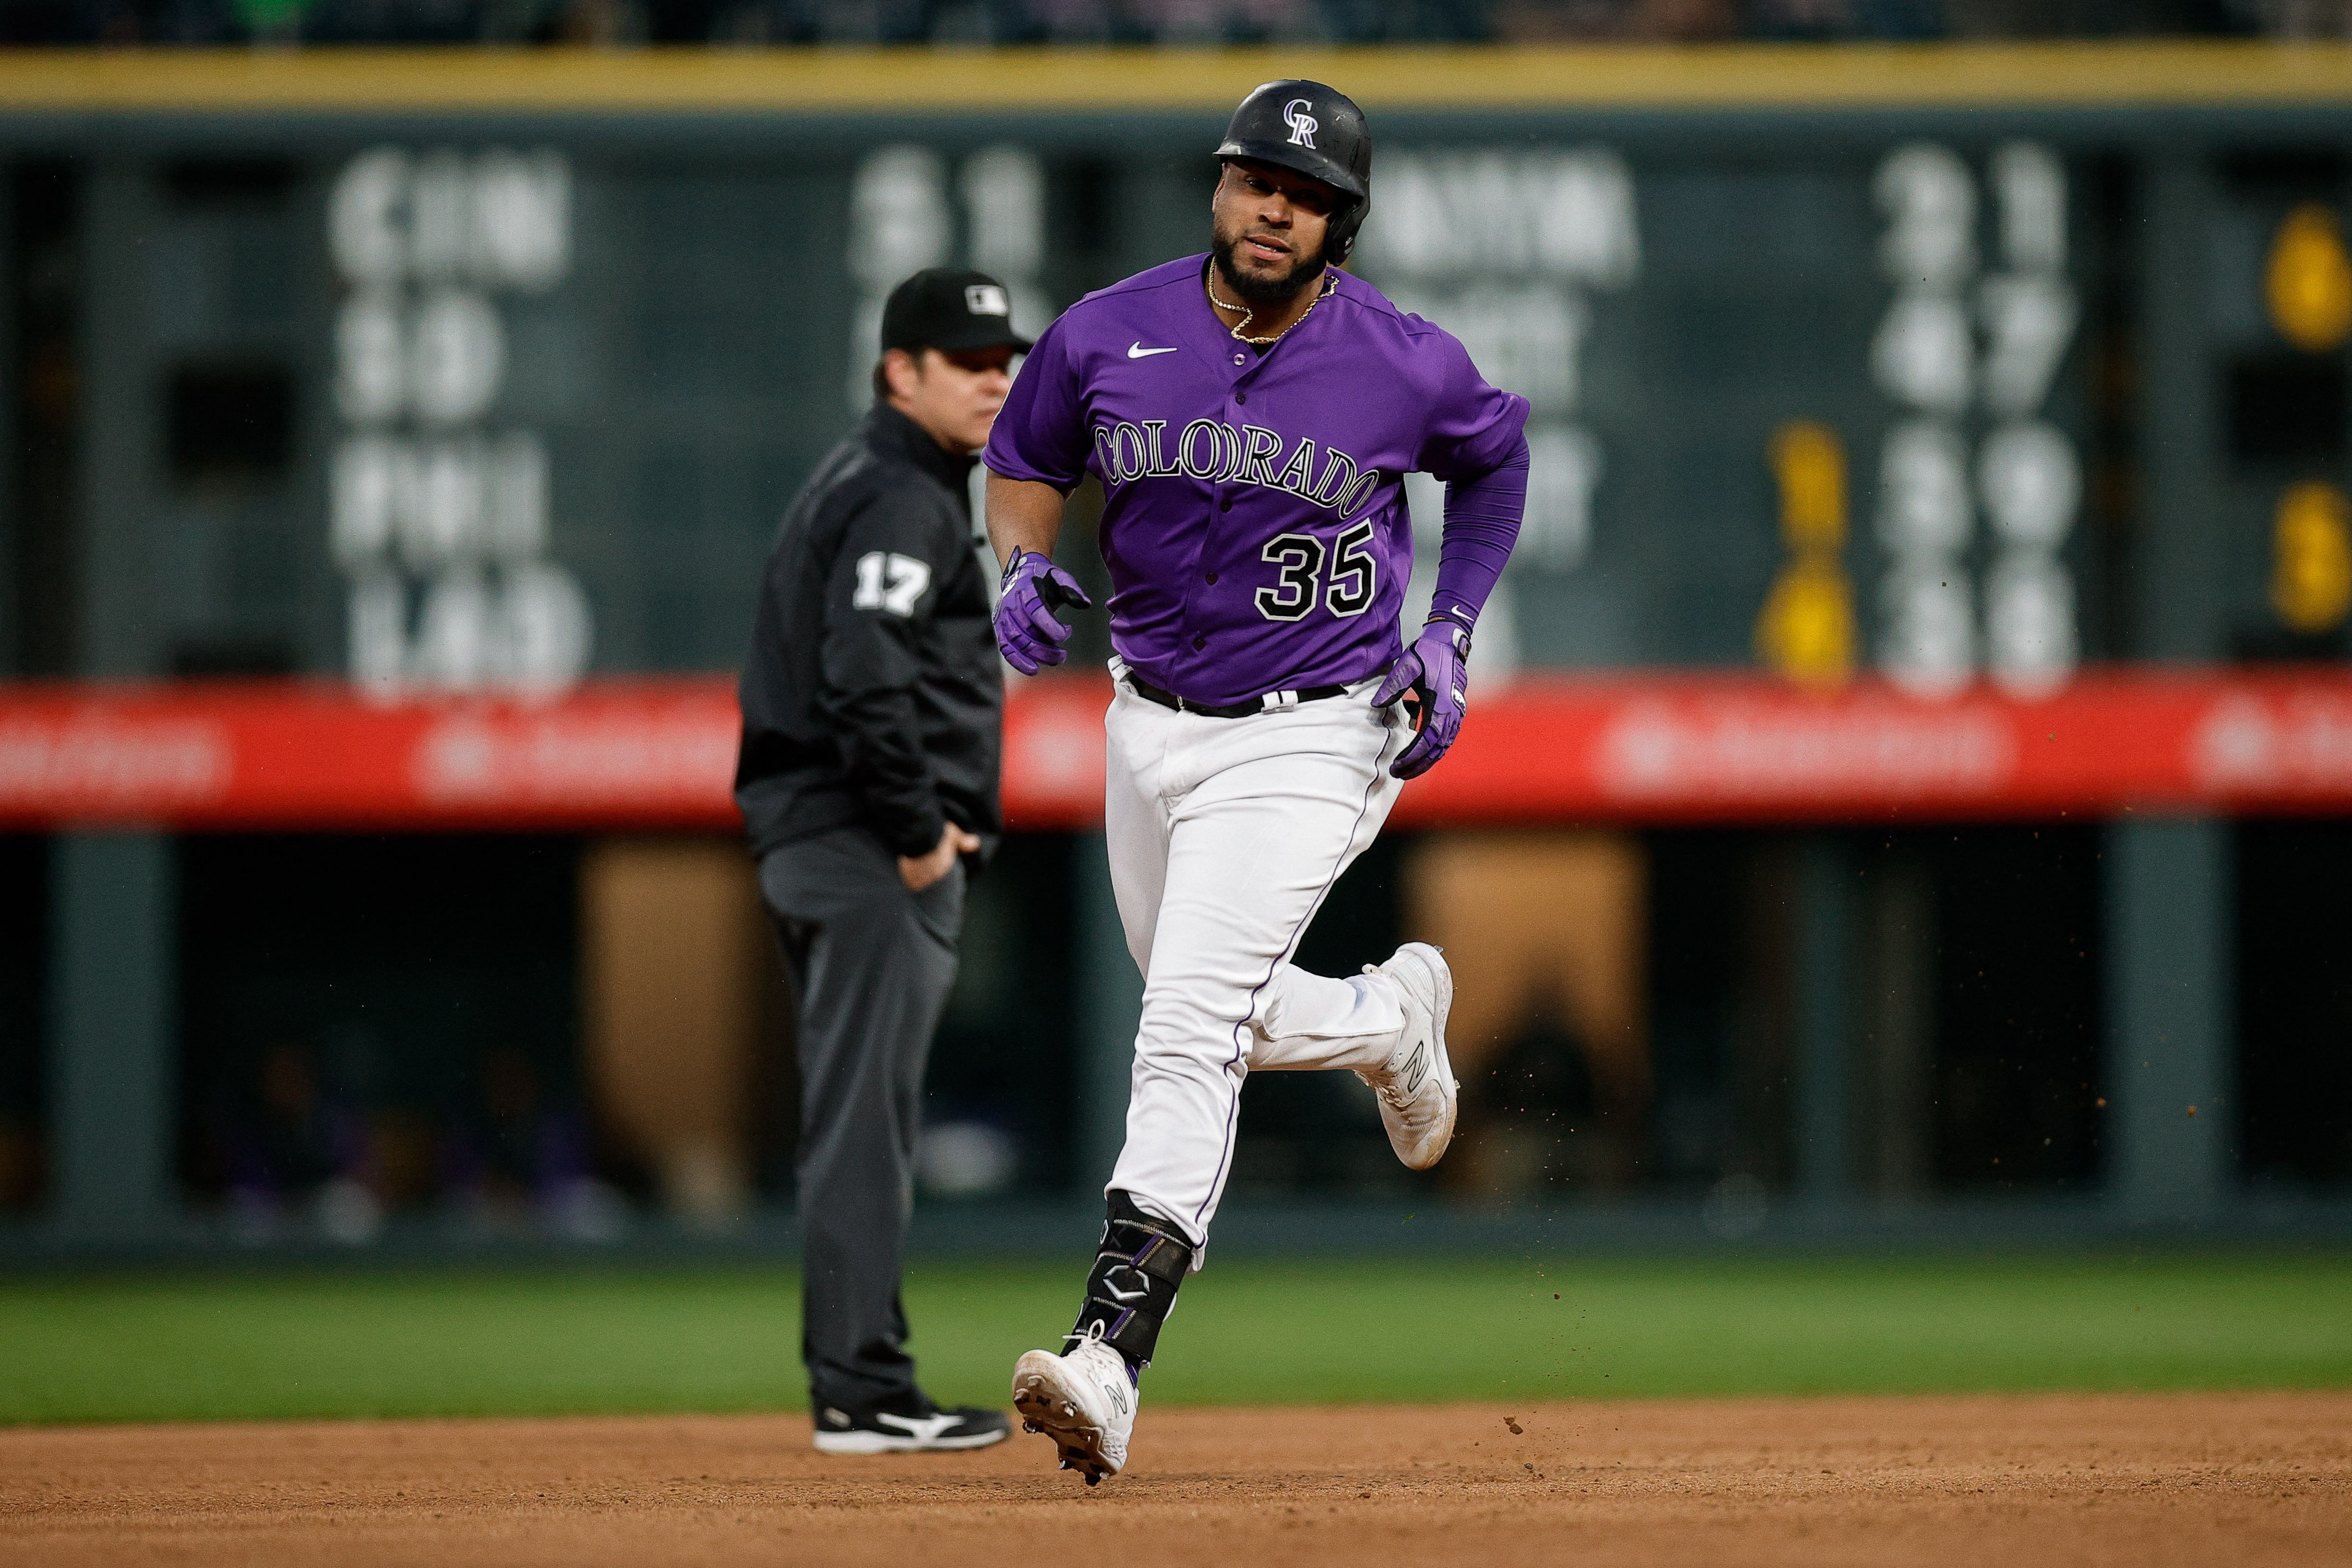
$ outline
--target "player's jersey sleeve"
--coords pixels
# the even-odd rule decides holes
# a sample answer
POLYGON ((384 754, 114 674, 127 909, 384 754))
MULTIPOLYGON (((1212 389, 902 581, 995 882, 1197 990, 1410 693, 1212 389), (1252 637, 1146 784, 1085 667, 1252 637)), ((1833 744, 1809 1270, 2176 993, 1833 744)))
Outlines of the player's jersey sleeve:
POLYGON ((1482 377, 1460 341, 1440 331, 1434 350, 1440 372, 1416 468, 1444 480, 1487 473, 1507 461, 1518 449, 1529 409, 1525 398, 1493 386, 1482 377))
POLYGON ((822 662, 826 703, 836 721, 845 767, 864 794, 869 822, 898 855, 921 855, 935 846, 945 826, 935 778, 921 742, 915 692, 922 669, 919 629, 929 620, 953 563, 940 558, 940 529, 934 509, 902 487, 872 495, 848 519, 825 590, 822 662))
POLYGON ((991 472, 1010 479, 1047 483, 1066 493, 1082 479, 1090 446, 1084 391, 1068 351, 1067 313, 1043 332, 1022 365, 992 427, 982 461, 991 472))

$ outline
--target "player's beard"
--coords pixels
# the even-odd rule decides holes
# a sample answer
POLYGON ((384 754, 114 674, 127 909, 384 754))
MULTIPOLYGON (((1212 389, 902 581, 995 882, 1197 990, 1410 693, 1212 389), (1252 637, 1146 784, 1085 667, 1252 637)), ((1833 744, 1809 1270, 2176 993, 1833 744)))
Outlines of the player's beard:
POLYGON ((1253 275, 1243 270, 1235 264, 1235 252, 1246 233, 1227 234, 1213 223, 1213 260, 1221 279, 1244 303, 1259 307, 1285 303, 1296 298, 1321 271, 1325 264, 1325 249, 1320 246, 1311 256, 1299 257, 1295 254, 1290 267, 1278 276, 1253 275))

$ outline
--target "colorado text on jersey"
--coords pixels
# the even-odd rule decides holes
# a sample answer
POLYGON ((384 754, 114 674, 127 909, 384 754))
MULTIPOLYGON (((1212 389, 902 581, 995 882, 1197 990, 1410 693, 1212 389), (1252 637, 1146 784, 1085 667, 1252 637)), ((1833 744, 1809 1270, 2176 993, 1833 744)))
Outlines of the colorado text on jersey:
POLYGON ((1116 486, 1141 478, 1182 477, 1207 481, 1235 481, 1287 491, 1343 519, 1358 510, 1377 488, 1383 475, 1377 468, 1360 473, 1355 459, 1335 447, 1327 447, 1320 476, 1316 475, 1317 447, 1312 438, 1302 437, 1277 468, 1285 440, 1276 431, 1252 425, 1234 426, 1201 417, 1187 424, 1171 447, 1164 437, 1169 420, 1150 420, 1095 426, 1092 434, 1105 483, 1116 486))

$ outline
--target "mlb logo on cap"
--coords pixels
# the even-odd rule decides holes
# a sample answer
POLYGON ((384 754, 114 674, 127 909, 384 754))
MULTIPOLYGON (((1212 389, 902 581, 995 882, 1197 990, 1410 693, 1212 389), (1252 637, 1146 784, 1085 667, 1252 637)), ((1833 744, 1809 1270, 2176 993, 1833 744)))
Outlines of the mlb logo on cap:
POLYGON ((891 293, 883 311, 881 348, 911 351, 928 347, 950 353, 1007 346, 1018 353, 1026 352, 1032 343, 1013 331, 1010 318, 1010 294, 1003 283, 985 273, 967 269, 927 268, 905 279, 891 293))

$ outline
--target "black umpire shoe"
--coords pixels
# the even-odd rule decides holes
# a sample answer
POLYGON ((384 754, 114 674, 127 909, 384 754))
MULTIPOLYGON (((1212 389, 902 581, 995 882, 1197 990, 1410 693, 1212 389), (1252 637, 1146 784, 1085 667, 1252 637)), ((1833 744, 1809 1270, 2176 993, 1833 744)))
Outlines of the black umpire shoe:
POLYGON ((1008 1417, 1000 1410, 966 1407, 941 1409, 919 1390, 910 1396, 861 1410, 820 1404, 814 1411, 814 1446, 822 1453, 847 1455, 950 1451, 983 1447, 1004 1440, 1009 1433, 1008 1417))

